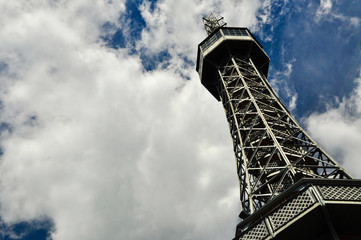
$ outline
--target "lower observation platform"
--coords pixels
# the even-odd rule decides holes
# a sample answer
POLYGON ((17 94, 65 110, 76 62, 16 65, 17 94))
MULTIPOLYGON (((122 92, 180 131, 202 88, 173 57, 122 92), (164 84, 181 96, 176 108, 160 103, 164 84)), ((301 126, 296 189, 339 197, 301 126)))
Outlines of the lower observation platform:
POLYGON ((323 240, 335 239, 344 240, 357 240, 361 239, 361 180, 320 179, 315 179, 303 178, 287 190, 240 223, 238 224, 234 240, 261 240, 265 239, 288 240, 302 240, 306 239, 323 240))

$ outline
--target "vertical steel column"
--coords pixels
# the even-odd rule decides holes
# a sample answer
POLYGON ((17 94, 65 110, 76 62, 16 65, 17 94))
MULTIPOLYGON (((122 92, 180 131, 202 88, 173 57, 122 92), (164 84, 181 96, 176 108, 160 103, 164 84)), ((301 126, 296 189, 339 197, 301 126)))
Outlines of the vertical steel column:
POLYGON ((225 82, 221 72, 218 70, 220 76, 221 84, 221 97, 225 110, 229 124, 233 141, 236 158, 236 164, 237 166, 240 185, 241 194, 242 210, 248 211, 252 214, 254 211, 253 202, 251 194, 251 190, 250 177, 248 173, 248 169, 244 167, 248 165, 247 158, 240 159, 241 156, 245 156, 244 149, 240 146, 243 146, 241 135, 239 129, 240 129, 238 123, 235 112, 233 104, 231 103, 231 99, 225 82))

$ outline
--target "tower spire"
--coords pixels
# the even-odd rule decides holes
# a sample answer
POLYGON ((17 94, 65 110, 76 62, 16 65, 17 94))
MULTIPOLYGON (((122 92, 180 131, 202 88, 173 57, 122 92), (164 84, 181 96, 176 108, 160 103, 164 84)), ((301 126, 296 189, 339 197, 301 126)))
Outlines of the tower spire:
POLYGON ((227 25, 228 24, 224 22, 224 17, 218 16, 213 13, 209 13, 211 14, 207 17, 203 17, 203 19, 204 27, 208 35, 209 35, 215 31, 217 29, 221 27, 223 27, 227 25))

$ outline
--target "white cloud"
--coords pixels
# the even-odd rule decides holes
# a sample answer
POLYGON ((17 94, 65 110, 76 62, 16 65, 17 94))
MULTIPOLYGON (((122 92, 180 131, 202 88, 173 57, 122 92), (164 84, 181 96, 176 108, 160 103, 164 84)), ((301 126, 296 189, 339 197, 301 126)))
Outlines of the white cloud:
POLYGON ((259 1, 243 1, 240 5, 235 1, 160 1, 153 13, 146 4, 142 10, 148 27, 144 32, 138 46, 146 48, 147 52, 169 50, 172 56, 169 67, 148 72, 143 71, 140 58, 136 55, 128 55, 127 49, 111 50, 104 47, 100 39, 101 28, 107 21, 116 24, 124 9, 124 1, 1 1, 0 6, 2 10, 0 29, 0 60, 6 67, 0 74, 1 84, 0 99, 2 106, 0 120, 11 125, 12 133, 3 131, 0 140, 4 153, 1 157, 0 174, 0 188, 1 216, 7 223, 49 217, 54 221, 56 230, 51 234, 54 239, 217 239, 232 238, 239 210, 238 203, 239 195, 232 145, 222 107, 200 84, 193 67, 183 63, 182 56, 195 60, 197 45, 205 36, 201 29, 201 14, 214 5, 220 6, 221 14, 229 18, 229 25, 254 24, 259 1), (245 14, 240 18, 232 5, 245 14), (185 82, 184 75, 192 79, 185 82))
POLYGON ((291 112, 292 111, 297 107, 297 100, 298 96, 297 92, 293 89, 293 87, 289 85, 289 79, 292 73, 293 69, 293 64, 296 60, 297 59, 293 59, 288 62, 289 63, 284 63, 284 68, 280 71, 276 71, 274 75, 275 77, 269 80, 269 81, 276 93, 280 95, 281 94, 286 97, 286 100, 288 100, 288 108, 291 112))
POLYGON ((350 20, 351 24, 356 27, 359 27, 361 24, 361 18, 355 17, 351 17, 350 20))
POLYGON ((195 60, 197 48, 197 44, 201 42, 207 34, 199 29, 203 29, 201 17, 209 14, 211 10, 215 9, 216 13, 224 17, 228 25, 226 26, 239 26, 252 27, 256 22, 256 12, 261 6, 261 1, 244 1, 226 0, 222 1, 218 0, 209 1, 201 0, 194 1, 184 0, 175 1, 169 0, 162 0, 158 2, 157 6, 153 11, 150 7, 150 4, 144 3, 141 9, 143 17, 147 23, 147 27, 142 34, 142 39, 138 44, 138 48, 146 48, 148 54, 153 54, 167 49, 174 58, 180 55, 189 57, 193 60, 195 60))
MULTIPOLYGON (((348 16, 344 14, 339 13, 337 10, 333 10, 333 8, 334 4, 333 4, 332 0, 320 0, 320 4, 316 11, 315 20, 318 24, 321 20, 325 20, 333 22, 336 19, 346 23, 351 27, 355 28, 359 28, 361 23, 361 19, 357 16, 348 16)), ((337 4, 339 2, 336 2, 336 6, 337 4)))
POLYGON ((296 108, 296 104, 298 95, 296 94, 295 94, 291 97, 291 101, 290 99, 288 106, 289 104, 289 111, 291 111, 291 112, 296 108))
POLYGON ((330 14, 332 8, 332 4, 333 5, 331 0, 320 0, 320 4, 316 12, 316 21, 318 21, 323 17, 326 15, 330 14))
POLYGON ((342 100, 337 107, 331 107, 325 112, 311 115, 305 122, 309 132, 321 146, 325 146, 340 164, 355 177, 361 177, 361 169, 360 158, 361 152, 360 148, 361 138, 361 71, 360 76, 355 82, 359 85, 354 91, 351 97, 342 99, 342 100))
POLYGON ((271 22, 271 13, 272 7, 271 0, 264 0, 262 4, 262 12, 258 14, 258 16, 261 21, 260 20, 259 24, 266 24, 271 22))

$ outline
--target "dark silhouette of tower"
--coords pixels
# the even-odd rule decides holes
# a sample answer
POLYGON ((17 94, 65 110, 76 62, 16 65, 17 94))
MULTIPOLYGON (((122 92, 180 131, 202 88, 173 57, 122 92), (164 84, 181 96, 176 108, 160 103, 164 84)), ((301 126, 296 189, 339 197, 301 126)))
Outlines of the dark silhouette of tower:
POLYGON ((235 239, 345 239, 361 239, 361 180, 356 180, 335 161, 319 146, 310 137, 295 120, 267 81, 269 58, 258 41, 247 28, 227 27, 222 18, 212 14, 203 20, 208 37, 198 45, 197 68, 201 82, 210 93, 223 104, 230 129, 236 159, 240 188, 241 211, 239 216, 242 220, 237 226, 235 239))

